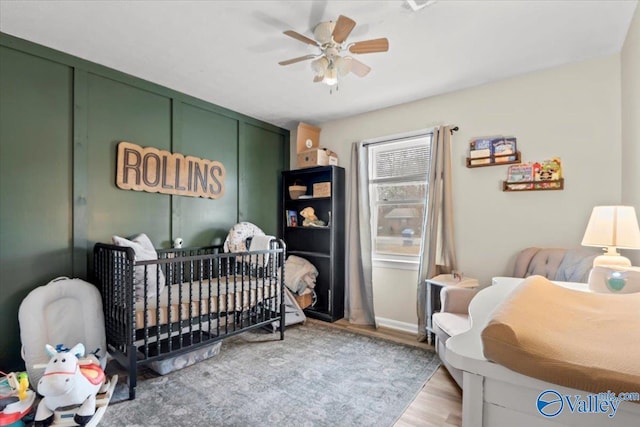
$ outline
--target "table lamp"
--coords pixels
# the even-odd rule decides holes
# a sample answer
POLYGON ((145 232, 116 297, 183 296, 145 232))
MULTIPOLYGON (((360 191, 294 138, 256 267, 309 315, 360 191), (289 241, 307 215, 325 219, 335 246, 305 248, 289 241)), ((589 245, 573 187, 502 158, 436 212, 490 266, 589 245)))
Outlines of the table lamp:
POLYGON ((628 206, 594 206, 582 242, 582 246, 602 247, 607 253, 595 258, 593 263, 593 267, 606 265, 613 266, 631 266, 631 261, 627 258, 622 256, 617 252, 617 248, 630 249, 640 249, 640 230, 634 207, 628 206))

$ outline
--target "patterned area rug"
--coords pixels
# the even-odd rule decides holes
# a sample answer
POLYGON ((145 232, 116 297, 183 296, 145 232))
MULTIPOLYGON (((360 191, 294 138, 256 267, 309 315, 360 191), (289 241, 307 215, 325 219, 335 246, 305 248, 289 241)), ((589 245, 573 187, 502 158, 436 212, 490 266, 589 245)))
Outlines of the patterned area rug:
POLYGON ((340 329, 309 323, 287 327, 284 341, 279 341, 279 335, 263 331, 247 332, 223 341, 220 355, 161 377, 145 369, 139 376, 135 400, 109 404, 100 426, 383 426, 392 426, 441 363, 434 352, 368 337, 340 329))

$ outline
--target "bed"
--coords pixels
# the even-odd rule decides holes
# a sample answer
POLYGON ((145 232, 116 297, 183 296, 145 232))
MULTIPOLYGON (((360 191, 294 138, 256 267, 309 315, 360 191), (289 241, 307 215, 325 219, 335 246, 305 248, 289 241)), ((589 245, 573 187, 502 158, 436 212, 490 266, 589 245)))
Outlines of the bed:
MULTIPOLYGON (((479 292, 468 307, 472 325, 469 331, 450 338, 446 343, 448 359, 453 366, 463 371, 463 427, 480 426, 599 426, 603 425, 620 426, 640 425, 640 402, 632 394, 637 393, 640 379, 637 374, 637 343, 631 346, 640 321, 639 316, 622 314, 617 323, 624 326, 607 337, 606 330, 596 327, 608 305, 613 303, 608 322, 621 313, 630 313, 619 306, 624 295, 589 294, 585 284, 549 281, 538 276, 514 285, 514 280, 500 280, 479 292), (629 399, 621 402, 614 413, 579 413, 575 406, 577 396, 586 401, 592 395, 609 392, 617 393, 629 392, 629 399), (526 287, 536 280, 543 295, 534 296, 534 291, 526 287), (514 297, 522 297, 521 307, 514 311, 509 306, 514 297), (579 334, 568 332, 580 322, 588 326, 579 334), (587 345, 588 351, 579 352, 569 341, 577 345, 587 345), (526 334, 516 329, 514 321, 526 326, 526 334), (503 315, 510 310, 516 314, 516 318, 503 315), (536 344, 522 345, 534 337, 536 344), (566 309, 568 313, 559 313, 559 304, 566 309), (501 341, 501 346, 495 346, 491 341, 501 341), (631 372, 620 375, 621 368, 631 372), (536 354, 525 352, 527 346, 536 354), (598 305, 588 300, 599 299, 598 305), (502 360, 502 364, 488 359, 502 360), (606 361, 600 360, 606 352, 606 361), (523 316, 527 316, 526 322, 522 323, 523 316), (548 297, 555 298, 554 304, 548 297)), ((627 301, 632 306, 637 304, 639 295, 627 301)))
POLYGON ((98 243, 94 247, 94 280, 100 291, 103 301, 107 346, 109 352, 128 372, 129 399, 134 399, 138 366, 177 356, 209 346, 225 338, 248 330, 262 327, 279 328, 280 339, 284 339, 285 317, 284 291, 283 287, 285 246, 282 240, 273 240, 267 249, 254 251, 225 253, 220 246, 154 250, 151 256, 141 256, 140 247, 98 243))

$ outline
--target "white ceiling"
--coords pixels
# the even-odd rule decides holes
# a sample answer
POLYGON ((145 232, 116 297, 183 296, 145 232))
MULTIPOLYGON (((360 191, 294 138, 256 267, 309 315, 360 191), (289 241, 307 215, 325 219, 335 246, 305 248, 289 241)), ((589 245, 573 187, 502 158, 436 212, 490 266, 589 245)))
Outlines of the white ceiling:
MULTIPOLYGON (((414 13, 405 0, 371 1, 20 1, 0 0, 0 31, 50 47, 127 73, 282 127, 293 129, 299 121, 316 124, 567 63, 620 52, 637 2, 609 0, 491 1, 440 0, 414 13), (312 82, 313 74, 308 61, 282 67, 279 61, 316 52, 313 47, 283 35, 283 31, 291 29, 310 37, 315 23, 336 19, 341 13, 358 22, 347 41, 358 41, 382 37, 389 38, 390 48, 386 53, 358 55, 358 59, 372 67, 370 74, 362 79, 352 74, 340 80, 339 91, 331 93, 326 85, 312 82)), ((415 0, 419 6, 427 0, 415 0)))

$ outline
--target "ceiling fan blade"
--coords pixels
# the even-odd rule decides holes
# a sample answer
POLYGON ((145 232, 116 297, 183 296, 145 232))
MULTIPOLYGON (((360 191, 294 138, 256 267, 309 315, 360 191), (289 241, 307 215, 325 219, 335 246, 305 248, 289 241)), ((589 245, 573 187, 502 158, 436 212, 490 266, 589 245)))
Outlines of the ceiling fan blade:
POLYGON ((288 31, 284 31, 284 34, 289 36, 300 41, 310 45, 317 46, 318 44, 316 41, 301 34, 291 30, 286 30, 288 31))
POLYGON ((322 82, 324 78, 324 75, 316 75, 313 80, 314 83, 322 82))
POLYGON ((389 43, 387 38, 379 38, 365 41, 357 42, 349 47, 349 51, 356 54, 364 54, 369 53, 384 52, 388 51, 389 47, 389 43))
POLYGON ((279 62, 279 65, 284 65, 282 66, 288 65, 306 60, 315 58, 318 55, 314 55, 310 54, 308 55, 307 55, 279 62))
POLYGON ((357 22, 345 16, 340 15, 337 20, 332 34, 333 38, 336 43, 341 43, 346 40, 349 35, 355 26, 357 22))
POLYGON ((359 77, 363 77, 367 75, 371 70, 371 68, 370 67, 354 58, 350 57, 351 68, 351 72, 355 74, 359 77))

